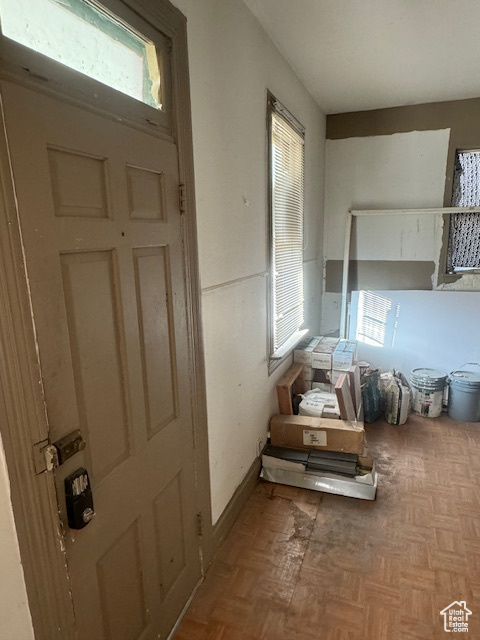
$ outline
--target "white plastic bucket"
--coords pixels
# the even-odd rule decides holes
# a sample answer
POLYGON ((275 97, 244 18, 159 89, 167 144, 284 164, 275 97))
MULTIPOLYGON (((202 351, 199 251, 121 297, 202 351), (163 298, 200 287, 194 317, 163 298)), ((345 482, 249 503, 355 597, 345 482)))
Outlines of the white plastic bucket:
POLYGON ((458 370, 450 373, 450 385, 448 407, 448 416, 455 420, 465 422, 480 422, 480 374, 470 371, 458 370))
POLYGON ((435 418, 440 416, 442 412, 443 399, 447 380, 447 373, 441 370, 426 368, 418 368, 412 370, 410 377, 412 392, 412 408, 413 412, 428 418, 435 418))

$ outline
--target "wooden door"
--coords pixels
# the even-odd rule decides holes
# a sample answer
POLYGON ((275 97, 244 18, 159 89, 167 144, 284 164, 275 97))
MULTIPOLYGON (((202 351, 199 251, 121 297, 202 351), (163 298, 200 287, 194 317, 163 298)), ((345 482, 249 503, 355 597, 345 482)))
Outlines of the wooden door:
POLYGON ((154 136, 57 99, 2 80, 1 86, 7 134, 37 338, 51 442, 79 428, 87 446, 56 470, 57 495, 79 640, 128 640, 165 638, 199 579, 200 571, 195 492, 193 435, 188 363, 186 303, 180 216, 177 148, 173 141, 154 136), (96 515, 86 527, 78 531, 69 530, 65 510, 64 478, 80 467, 88 469, 96 515))

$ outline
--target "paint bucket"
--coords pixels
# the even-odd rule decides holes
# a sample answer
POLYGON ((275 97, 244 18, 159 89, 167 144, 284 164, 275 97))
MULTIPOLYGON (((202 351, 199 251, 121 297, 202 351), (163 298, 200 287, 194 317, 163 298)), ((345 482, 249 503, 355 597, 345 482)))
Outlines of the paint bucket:
POLYGON ((437 369, 425 368, 419 368, 411 370, 410 379, 412 390, 412 411, 425 417, 432 418, 439 417, 442 412, 443 399, 447 378, 446 372, 437 369))
POLYGON ((450 373, 450 384, 448 408, 448 416, 455 420, 465 422, 480 422, 480 373, 463 370, 458 370, 450 373))

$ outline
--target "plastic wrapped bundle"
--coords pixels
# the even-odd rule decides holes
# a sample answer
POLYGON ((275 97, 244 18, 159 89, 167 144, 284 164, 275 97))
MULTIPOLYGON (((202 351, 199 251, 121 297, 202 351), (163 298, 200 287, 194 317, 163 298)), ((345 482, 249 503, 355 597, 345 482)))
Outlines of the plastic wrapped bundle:
POLYGON ((388 423, 394 425, 402 425, 407 421, 411 405, 411 391, 407 380, 402 374, 393 372, 385 391, 385 418, 388 423))
POLYGON ((371 371, 367 371, 362 378, 362 400, 364 412, 364 421, 367 423, 372 423, 382 416, 384 408, 384 403, 379 385, 380 374, 380 370, 375 370, 371 371))

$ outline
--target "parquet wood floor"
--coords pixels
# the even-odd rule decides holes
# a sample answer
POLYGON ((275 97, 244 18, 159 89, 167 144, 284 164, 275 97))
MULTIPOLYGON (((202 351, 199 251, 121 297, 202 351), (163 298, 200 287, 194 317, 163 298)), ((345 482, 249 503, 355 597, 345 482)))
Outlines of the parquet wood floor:
POLYGON ((472 614, 469 619, 469 632, 455 635, 480 640, 480 424, 456 423, 446 417, 430 420, 412 416, 405 426, 394 427, 382 422, 366 426, 370 453, 376 458, 379 480, 376 502, 369 502, 260 482, 218 553, 175 636, 175 640, 421 640, 447 638, 440 611, 454 601, 465 601, 472 614))

